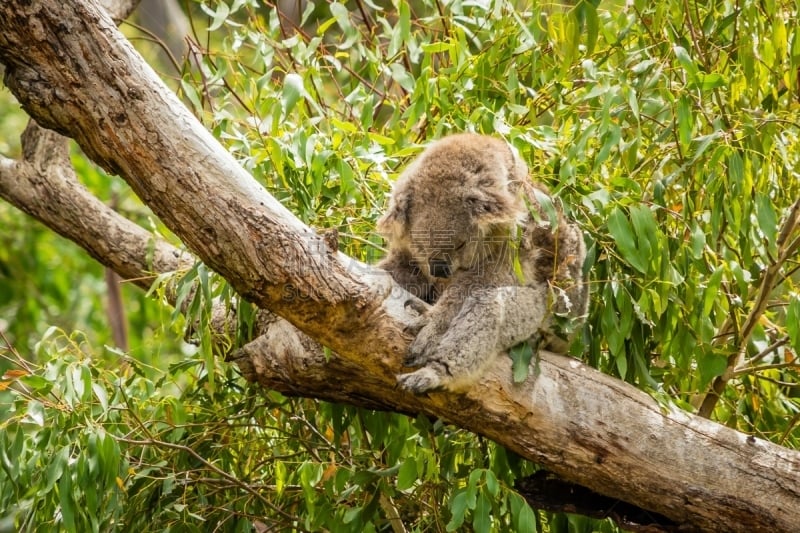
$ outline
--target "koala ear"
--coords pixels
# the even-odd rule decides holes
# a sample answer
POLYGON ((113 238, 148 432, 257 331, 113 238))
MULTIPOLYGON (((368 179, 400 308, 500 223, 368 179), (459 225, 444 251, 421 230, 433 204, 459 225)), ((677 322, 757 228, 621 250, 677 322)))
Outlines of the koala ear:
POLYGON ((405 188, 396 188, 390 199, 387 212, 378 220, 377 225, 378 232, 388 238, 394 237, 396 239, 405 232, 409 222, 409 214, 411 206, 411 193, 405 188))
POLYGON ((470 192, 465 198, 466 204, 470 212, 475 219, 483 222, 494 223, 510 222, 515 220, 517 215, 517 209, 515 205, 514 199, 507 191, 479 190, 475 190, 470 192))

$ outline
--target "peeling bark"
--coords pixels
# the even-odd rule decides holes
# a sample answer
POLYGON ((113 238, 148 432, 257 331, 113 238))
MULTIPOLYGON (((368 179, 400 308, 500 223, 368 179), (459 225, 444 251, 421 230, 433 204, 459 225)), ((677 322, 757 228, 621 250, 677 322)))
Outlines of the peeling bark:
MULTIPOLYGON (((251 178, 178 101, 136 53, 94 2, 74 0, 7 0, 0 4, 0 60, 6 67, 5 82, 36 122, 74 138, 94 161, 122 177, 194 254, 227 279, 243 297, 291 322, 267 314, 262 335, 233 355, 250 380, 286 393, 406 413, 427 413, 488 437, 574 483, 663 515, 683 528, 713 531, 793 531, 800 522, 800 454, 680 411, 660 406, 642 391, 566 357, 543 353, 536 371, 523 384, 511 384, 510 358, 502 356, 469 394, 435 393, 419 398, 397 390, 394 377, 409 341, 402 331, 411 318, 402 306, 408 296, 384 272, 357 262, 331 249, 323 237, 303 225, 251 178), (317 341, 339 354, 326 357, 317 341)), ((0 196, 58 230, 125 278, 177 269, 186 259, 171 246, 153 240, 149 233, 110 210, 79 185, 69 173, 63 141, 28 139, 23 161, 0 160, 0 196), (150 265, 141 251, 151 246, 157 250, 150 265), (40 161, 60 163, 45 168, 40 161), (86 213, 97 218, 86 224, 86 213)), ((52 136, 30 127, 26 135, 52 136)))

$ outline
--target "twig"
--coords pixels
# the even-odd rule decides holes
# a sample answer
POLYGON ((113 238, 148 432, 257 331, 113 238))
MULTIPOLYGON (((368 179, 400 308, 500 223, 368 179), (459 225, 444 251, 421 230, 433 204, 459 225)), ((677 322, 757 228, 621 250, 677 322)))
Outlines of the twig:
POLYGON ((734 370, 734 375, 738 375, 745 372, 745 370, 751 370, 755 367, 751 366, 765 357, 790 341, 789 337, 785 336, 772 344, 755 356, 751 358, 742 365, 741 365, 734 370))

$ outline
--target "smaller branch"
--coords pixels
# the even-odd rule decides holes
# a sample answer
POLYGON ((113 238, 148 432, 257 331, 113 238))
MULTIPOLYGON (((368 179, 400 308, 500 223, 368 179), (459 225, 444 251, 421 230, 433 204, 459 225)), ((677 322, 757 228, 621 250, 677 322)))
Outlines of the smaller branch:
POLYGON ((383 492, 380 493, 379 500, 380 504, 387 516, 387 520, 391 525, 393 533, 406 533, 407 531, 403 523, 399 512, 392 499, 383 492))
POLYGON ((778 444, 783 445, 786 440, 800 421, 800 413, 797 413, 787 425, 786 429, 778 441, 778 444))
POLYGON ((154 32, 148 28, 132 21, 126 21, 126 24, 145 35, 147 39, 142 38, 142 40, 146 40, 155 44, 166 56, 169 62, 178 74, 179 76, 182 70, 181 65, 167 44, 154 32))
POLYGON ((793 388, 800 388, 800 383, 794 381, 790 382, 772 378, 761 374, 755 374, 754 378, 769 382, 782 387, 793 388))
POLYGON ((789 342, 789 337, 785 336, 775 342, 747 361, 742 365, 739 366, 734 369, 734 375, 738 375, 746 373, 754 369, 753 365, 757 362, 763 359, 768 355, 789 342))
MULTIPOLYGON (((772 369, 780 369, 791 368, 800 369, 800 364, 796 363, 797 359, 795 357, 791 362, 762 365, 754 367, 743 368, 734 372, 734 376, 745 374, 749 374, 772 369)), ((781 382, 776 380, 775 382, 784 385, 793 387, 800 386, 800 383, 781 382)), ((765 376, 756 376, 762 379, 767 379, 771 380, 773 379, 765 376)))
POLYGON ((0 339, 2 339, 5 344, 6 349, 13 355, 13 359, 2 354, 2 358, 10 362, 15 366, 20 366, 23 370, 29 374, 34 374, 36 370, 32 367, 30 362, 23 358, 12 344, 2 329, 0 329, 0 339))
POLYGON ((189 268, 194 263, 194 258, 120 215, 102 202, 80 183, 69 159, 67 139, 54 132, 41 128, 31 119, 22 136, 23 160, 0 159, 0 197, 41 222, 50 229, 81 246, 96 260, 142 288, 149 289, 157 274, 189 268), (140 251, 151 250, 150 254, 140 251))

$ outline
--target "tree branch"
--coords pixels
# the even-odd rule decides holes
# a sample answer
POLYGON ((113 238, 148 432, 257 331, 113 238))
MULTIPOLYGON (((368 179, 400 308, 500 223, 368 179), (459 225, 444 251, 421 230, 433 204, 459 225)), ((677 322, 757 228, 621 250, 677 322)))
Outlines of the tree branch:
MULTIPOLYGON (((488 437, 570 481, 661 514, 676 522, 711 531, 791 531, 800 520, 800 454, 679 411, 663 408, 643 392, 565 357, 543 353, 536 372, 524 383, 512 386, 510 358, 500 357, 474 388, 466 394, 436 393, 417 398, 395 388, 395 377, 409 340, 402 331, 411 318, 402 306, 408 297, 385 273, 357 262, 327 247, 323 238, 298 221, 248 176, 156 77, 94 2, 73 0, 8 0, 0 4, 0 60, 6 65, 6 83, 36 121, 75 138, 87 154, 111 172, 118 173, 188 247, 229 282, 243 297, 290 320, 295 326, 340 354, 327 360, 319 350, 307 347, 304 335, 279 329, 241 349, 238 360, 262 384, 294 394, 439 417, 488 437)), ((84 243, 98 255, 115 253, 90 242, 84 243)), ((3 173, 10 167, 7 160, 0 163, 3 173)))
POLYGON ((157 274, 191 267, 193 261, 191 255, 178 249, 116 213, 80 184, 69 159, 67 139, 52 131, 44 130, 31 120, 22 135, 23 159, 16 160, 0 157, 0 197, 43 223, 48 227, 82 247, 94 258, 126 279, 145 289, 151 286, 157 274))

